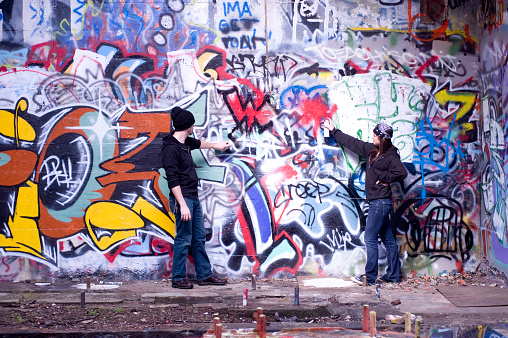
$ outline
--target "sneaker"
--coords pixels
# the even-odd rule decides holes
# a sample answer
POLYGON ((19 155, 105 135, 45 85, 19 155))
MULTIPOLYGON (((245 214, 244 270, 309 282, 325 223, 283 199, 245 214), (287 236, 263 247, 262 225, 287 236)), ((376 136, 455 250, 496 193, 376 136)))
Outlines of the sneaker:
POLYGON ((398 283, 398 281, 393 281, 388 279, 383 276, 384 277, 378 278, 376 279, 376 283, 398 283))
POLYGON ((173 288, 186 289, 191 289, 193 288, 193 284, 192 284, 186 280, 181 280, 177 281, 172 281, 172 286, 173 288))
POLYGON ((220 278, 213 275, 213 276, 210 277, 204 280, 198 281, 198 283, 197 284, 201 286, 212 285, 223 285, 227 284, 227 280, 225 279, 220 278))
MULTIPOLYGON (((359 276, 359 277, 352 278, 352 280, 356 283, 361 286, 363 286, 363 276, 359 276)), ((367 286, 371 286, 375 284, 373 283, 369 283, 367 280, 366 285, 367 286)))

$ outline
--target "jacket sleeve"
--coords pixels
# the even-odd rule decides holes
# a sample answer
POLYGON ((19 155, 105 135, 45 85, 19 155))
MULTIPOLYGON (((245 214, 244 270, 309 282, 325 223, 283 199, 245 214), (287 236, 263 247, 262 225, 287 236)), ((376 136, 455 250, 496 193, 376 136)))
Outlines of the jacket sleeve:
POLYGON ((354 137, 348 135, 344 133, 338 129, 332 129, 331 134, 338 143, 341 144, 355 153, 366 158, 368 158, 370 152, 375 146, 375 144, 362 141, 354 137))
POLYGON ((163 152, 163 166, 166 173, 166 177, 168 184, 169 189, 173 188, 180 185, 179 179, 180 175, 178 163, 178 152, 176 147, 166 147, 163 152))
POLYGON ((191 151, 197 149, 199 149, 201 145, 201 141, 192 137, 187 137, 185 141, 188 146, 189 146, 191 151))
POLYGON ((407 177, 407 171, 405 167, 402 163, 398 154, 393 154, 389 163, 389 167, 387 171, 383 173, 379 176, 379 181, 390 184, 394 182, 401 181, 407 177))

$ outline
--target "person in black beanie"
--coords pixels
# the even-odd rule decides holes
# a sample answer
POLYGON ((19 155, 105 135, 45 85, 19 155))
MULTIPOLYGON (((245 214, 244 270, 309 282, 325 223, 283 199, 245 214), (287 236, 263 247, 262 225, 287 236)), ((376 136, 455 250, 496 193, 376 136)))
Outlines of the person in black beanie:
POLYGON ((186 271, 186 262, 189 251, 191 249, 199 285, 225 285, 227 281, 214 275, 212 271, 211 264, 205 250, 205 231, 201 207, 198 197, 198 179, 196 169, 190 152, 195 149, 212 149, 223 151, 233 145, 228 141, 213 143, 191 137, 195 121, 192 113, 180 107, 174 107, 171 112, 171 117, 174 130, 164 138, 162 150, 163 165, 170 191, 169 204, 170 211, 175 215, 175 235, 173 251, 172 288, 192 289, 194 285, 187 280, 186 271))
MULTIPOLYGON (((392 194, 390 184, 400 181, 407 177, 407 171, 400 159, 397 148, 392 144, 393 130, 391 126, 383 122, 376 125, 372 135, 372 143, 366 142, 350 136, 335 128, 330 119, 326 119, 323 124, 324 128, 328 129, 335 140, 357 154, 367 159, 365 175, 365 190, 366 198, 369 203, 364 239, 367 255, 367 260, 365 268, 365 274, 367 281, 367 285, 372 285, 377 282, 398 282, 400 277, 400 263, 398 255, 398 248, 390 225, 390 215, 393 209, 391 198, 392 194), (386 247, 388 265, 386 273, 378 280, 378 235, 386 247)), ((363 275, 353 280, 359 284, 363 284, 363 275)))

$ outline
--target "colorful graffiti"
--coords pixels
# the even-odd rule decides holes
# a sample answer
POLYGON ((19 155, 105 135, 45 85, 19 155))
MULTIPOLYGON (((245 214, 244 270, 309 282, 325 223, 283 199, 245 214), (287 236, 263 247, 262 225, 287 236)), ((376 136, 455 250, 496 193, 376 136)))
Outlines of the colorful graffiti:
MULTIPOLYGON (((395 128, 394 140, 409 174, 405 181, 392 186, 396 209, 392 218, 404 271, 429 274, 474 269, 480 256, 489 255, 485 237, 495 235, 501 247, 507 245, 503 169, 504 143, 503 95, 480 93, 479 84, 490 80, 492 90, 502 87, 503 71, 476 73, 480 35, 463 16, 473 9, 454 1, 446 20, 437 25, 420 20, 411 1, 380 1, 372 8, 353 2, 293 2, 285 4, 232 1, 201 3, 159 0, 127 1, 2 1, 2 14, 0 82, 0 205, 0 279, 11 280, 28 277, 69 276, 97 273, 147 279, 170 276, 175 221, 167 205, 168 189, 160 162, 161 139, 171 130, 169 110, 179 104, 195 114, 195 137, 214 141, 229 139, 235 144, 228 152, 193 151, 201 182, 199 189, 207 232, 206 247, 216 273, 237 277, 305 274, 350 276, 360 274, 366 258, 363 237, 368 206, 364 198, 365 160, 336 145, 319 126, 329 116, 344 131, 367 141, 374 125, 383 119, 395 128), (494 216, 486 220, 480 216, 483 209, 494 216), (482 167, 487 155, 489 167, 482 167)), ((384 248, 380 244, 382 269, 385 261, 384 248)))
POLYGON ((506 104, 506 87, 505 82, 506 56, 506 48, 504 42, 507 38, 506 34, 501 31, 494 34, 485 34, 486 45, 481 54, 485 61, 480 71, 483 87, 481 104, 482 108, 483 127, 480 132, 483 155, 481 183, 482 201, 482 209, 486 216, 482 219, 480 235, 484 255, 489 258, 489 262, 503 271, 508 265, 508 240, 507 223, 508 217, 506 182, 506 115, 504 111, 506 104))

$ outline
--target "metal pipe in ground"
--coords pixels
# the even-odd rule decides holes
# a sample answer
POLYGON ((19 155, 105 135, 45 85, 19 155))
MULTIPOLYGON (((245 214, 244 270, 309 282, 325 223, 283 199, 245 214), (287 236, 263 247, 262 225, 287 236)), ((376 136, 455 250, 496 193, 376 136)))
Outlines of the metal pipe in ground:
POLYGON ((222 336, 222 324, 220 323, 216 325, 215 337, 217 338, 221 338, 222 336))
POLYGON ((365 304, 364 306, 363 304, 363 332, 369 332, 369 305, 365 304))
POLYGON ((266 315, 262 314, 261 314, 258 319, 260 323, 260 328, 259 332, 260 338, 265 338, 266 336, 266 315))
POLYGON ((218 317, 214 317, 214 335, 217 336, 218 324, 220 324, 220 318, 218 317))
POLYGON ((260 321, 260 317, 263 313, 263 308, 259 307, 257 309, 257 325, 256 329, 258 333, 259 332, 261 331, 260 325, 261 327, 260 321))
POLYGON ((411 331, 411 313, 407 312, 405 314, 405 333, 410 333, 411 331))
POLYGON ((82 291, 81 294, 81 308, 85 308, 85 291, 82 291))
POLYGON ((377 332, 376 321, 376 313, 375 311, 371 311, 370 314, 370 337, 375 337, 377 332))
POLYGON ((417 318, 415 322, 415 338, 420 338, 421 336, 421 318, 417 318))

